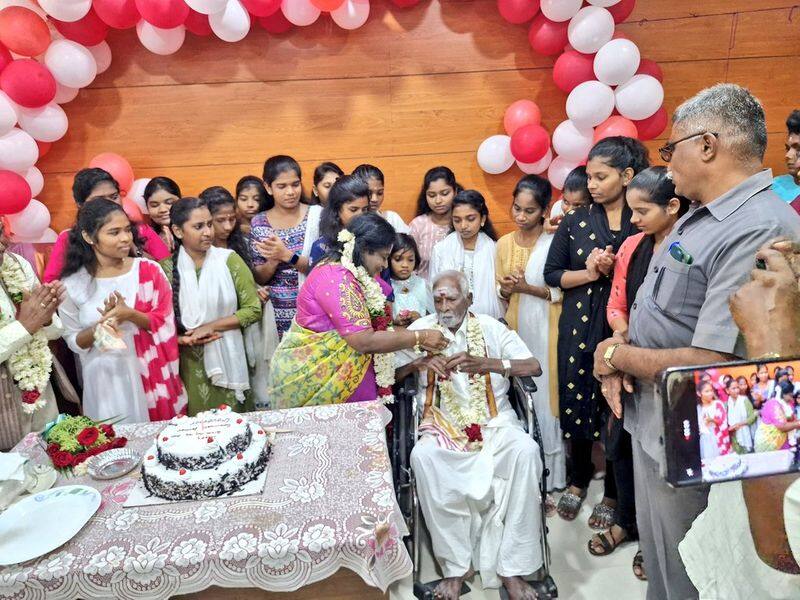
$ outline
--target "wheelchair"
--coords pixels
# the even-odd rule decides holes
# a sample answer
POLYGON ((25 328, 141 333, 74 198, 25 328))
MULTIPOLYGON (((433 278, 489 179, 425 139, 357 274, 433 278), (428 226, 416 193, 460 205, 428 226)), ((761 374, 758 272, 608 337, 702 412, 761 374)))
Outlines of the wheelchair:
MULTIPOLYGON (((396 497, 410 534, 404 541, 413 563, 413 595, 420 600, 433 600, 437 581, 425 583, 420 580, 420 543, 423 524, 416 489, 416 483, 410 460, 411 452, 418 437, 418 428, 421 418, 421 410, 416 403, 417 382, 416 375, 411 374, 395 386, 395 402, 389 406, 393 416, 391 436, 389 442, 396 497)), ((545 457, 539 424, 534 408, 533 395, 537 389, 532 377, 513 377, 508 399, 525 429, 539 446, 543 472, 540 482, 541 504, 540 508, 543 558, 543 565, 537 574, 538 578, 529 582, 536 592, 540 600, 546 600, 558 597, 557 587, 550 573, 550 550, 547 540, 547 526, 544 503, 547 495, 547 480, 549 472, 545 465, 545 457)), ((461 594, 469 593, 468 585, 464 584, 461 594)))

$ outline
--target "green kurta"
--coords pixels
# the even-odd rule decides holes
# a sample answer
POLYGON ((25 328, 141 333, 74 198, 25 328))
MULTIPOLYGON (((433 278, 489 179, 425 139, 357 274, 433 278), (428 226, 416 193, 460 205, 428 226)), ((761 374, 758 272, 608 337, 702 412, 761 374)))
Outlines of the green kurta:
MULTIPOLYGON (((236 412, 254 411, 254 405, 251 391, 245 392, 246 401, 242 404, 236 400, 234 391, 213 385, 206 373, 203 360, 204 346, 182 346, 180 348, 180 373, 188 398, 188 415, 193 416, 200 412, 214 408, 226 403, 236 412)), ((238 300, 238 310, 234 313, 238 320, 242 329, 260 320, 262 311, 261 305, 253 275, 242 258, 235 253, 231 253, 226 263, 231 273, 238 300)), ((171 284, 173 275, 173 259, 170 257, 160 262, 171 284)), ((241 356, 242 360, 247 361, 246 356, 241 356)))

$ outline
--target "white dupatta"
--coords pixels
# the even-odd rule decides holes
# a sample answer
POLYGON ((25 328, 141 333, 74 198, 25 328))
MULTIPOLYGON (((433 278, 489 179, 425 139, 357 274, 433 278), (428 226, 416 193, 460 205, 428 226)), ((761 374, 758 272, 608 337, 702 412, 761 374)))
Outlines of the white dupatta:
MULTIPOLYGON (((194 262, 182 246, 178 252, 177 265, 180 278, 180 294, 179 299, 182 323, 188 331, 216 320, 233 315, 238 310, 238 299, 232 276, 226 261, 233 251, 212 246, 209 250, 198 276, 194 262)), ((221 338, 203 345, 205 372, 213 385, 232 390, 239 402, 244 402, 244 391, 250 389, 247 361, 243 359, 246 353, 241 328, 221 332, 221 338)))
MULTIPOLYGON (((470 309, 475 313, 488 315, 498 319, 502 318, 505 313, 505 309, 497 295, 495 276, 495 261, 496 243, 484 233, 480 232, 475 246, 473 266, 473 302, 470 309)), ((464 271, 465 251, 460 235, 455 231, 434 246, 432 254, 429 279, 432 282, 437 274, 446 270, 464 271)))
MULTIPOLYGON (((308 207, 306 219, 306 228, 301 256, 309 257, 313 243, 321 236, 319 230, 322 207, 318 205, 312 205, 308 207)), ((301 288, 307 276, 298 270, 298 289, 301 288)), ((267 350, 269 357, 274 352, 274 346, 271 351, 267 350)))

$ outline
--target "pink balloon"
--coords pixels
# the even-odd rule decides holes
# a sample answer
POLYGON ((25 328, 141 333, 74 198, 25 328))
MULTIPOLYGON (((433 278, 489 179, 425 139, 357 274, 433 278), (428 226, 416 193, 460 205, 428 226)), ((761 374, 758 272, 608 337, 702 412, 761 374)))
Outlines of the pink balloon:
POLYGON ((664 78, 663 72, 660 66, 654 61, 650 59, 641 59, 636 74, 644 74, 649 75, 657 79, 658 81, 663 82, 664 78))
POLYGON ((526 22, 533 18, 539 11, 540 5, 540 0, 497 0, 498 10, 503 18, 510 23, 515 24, 521 24, 526 22))
POLYGON ((663 106, 651 116, 643 120, 633 121, 638 133, 639 139, 643 141, 655 139, 665 131, 668 123, 668 115, 666 110, 663 106))
POLYGON ((418 4, 421 0, 392 0, 393 4, 400 8, 407 8, 412 7, 418 4))
POLYGON ((554 55, 560 53, 564 48, 568 41, 568 31, 569 21, 558 23, 549 20, 540 13, 535 16, 531 24, 528 35, 531 46, 537 53, 545 55, 554 55))
POLYGON ((8 96, 12 100, 21 106, 29 108, 36 108, 46 105, 54 99, 56 92, 56 81, 49 69, 34 59, 18 59, 13 61, 0 74, 0 87, 8 96))
POLYGON ((24 177, 12 171, 6 170, 0 170, 0 215, 5 215, 17 213, 24 210, 31 200, 31 190, 30 186, 24 177))
POLYGON ((206 36, 211 35, 212 29, 210 25, 208 15, 202 14, 190 9, 190 12, 184 24, 187 30, 198 36, 206 36))
POLYGON ((637 138, 638 132, 635 124, 630 120, 621 116, 611 116, 595 128, 594 137, 594 144, 607 137, 618 136, 637 138))
POLYGON ((0 72, 2 72, 8 64, 10 64, 14 60, 9 50, 4 46, 0 43, 0 72))
POLYGON ((522 126, 515 131, 511 137, 511 152, 515 159, 523 163, 534 163, 542 159, 546 154, 550 147, 550 140, 548 132, 541 125, 532 124, 522 126))
POLYGON ((101 19, 111 27, 118 29, 125 29, 134 27, 141 18, 134 0, 93 0, 93 8, 101 19))
POLYGON ((40 238, 50 224, 50 213, 46 206, 37 200, 33 199, 28 204, 22 211, 8 216, 15 240, 20 241, 34 241, 40 238))
POLYGON ((131 221, 135 223, 142 223, 144 219, 143 215, 139 207, 135 201, 131 199, 124 198, 122 202, 123 209, 126 214, 131 221))
POLYGON ((115 153, 107 152, 96 156, 89 162, 89 167, 96 168, 100 168, 112 175, 119 185, 120 191, 126 193, 131 187, 134 180, 134 176, 132 168, 125 158, 115 153))
POLYGON ((258 19, 259 25, 268 32, 276 35, 286 33, 293 27, 292 23, 288 21, 282 11, 277 11, 277 12, 266 17, 262 17, 258 19))
POLYGON ((611 14, 616 24, 624 22, 630 15, 632 13, 635 6, 636 0, 619 0, 621 1, 607 8, 607 9, 611 14))
POLYGON ((78 20, 73 22, 65 22, 54 20, 55 28, 66 38, 86 46, 94 46, 99 44, 104 41, 107 35, 109 27, 97 14, 91 7, 89 11, 85 16, 78 20))
POLYGON ((258 17, 266 17, 276 13, 280 8, 281 4, 281 0, 240 0, 241 2, 251 15, 258 17))
POLYGON ((528 125, 539 125, 541 121, 541 111, 536 103, 529 100, 523 99, 513 102, 507 109, 504 116, 504 126, 505 130, 508 135, 513 135, 515 131, 521 127, 528 125))
POLYGON ((564 182, 569 173, 574 169, 579 166, 580 163, 568 160, 557 155, 550 164, 547 177, 553 187, 559 190, 563 189, 564 182))
POLYGON ((580 53, 575 50, 568 50, 559 56, 554 65, 553 70, 553 79, 557 87, 566 93, 571 92, 575 87, 584 82, 595 79, 593 67, 593 55, 580 53))
POLYGON ((156 27, 163 29, 172 29, 183 24, 188 16, 190 8, 183 0, 135 0, 136 7, 143 19, 156 27))

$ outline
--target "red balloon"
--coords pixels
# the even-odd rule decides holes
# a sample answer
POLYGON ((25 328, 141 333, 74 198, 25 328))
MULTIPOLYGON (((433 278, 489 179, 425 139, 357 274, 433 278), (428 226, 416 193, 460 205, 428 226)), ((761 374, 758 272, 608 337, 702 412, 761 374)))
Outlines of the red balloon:
POLYGON ((630 120, 621 116, 611 116, 595 128, 593 141, 596 143, 601 140, 608 137, 617 136, 636 138, 638 137, 638 132, 635 124, 630 120))
POLYGON ((594 55, 584 54, 573 50, 569 50, 560 55, 553 66, 553 79, 557 87, 566 93, 570 92, 581 83, 595 79, 595 76, 593 67, 594 55))
POLYGON ((516 130, 511 137, 511 152, 514 157, 521 162, 526 163, 533 163, 538 161, 544 157, 550 146, 549 132, 539 125, 526 125, 516 130))
POLYGON ((507 108, 504 117, 504 127, 508 135, 512 135, 520 128, 527 125, 539 125, 541 121, 541 111, 536 103, 532 101, 523 99, 514 102, 507 108))
POLYGON ((136 6, 135 0, 93 0, 93 8, 101 19, 111 27, 118 29, 127 29, 135 26, 141 18, 136 6))
POLYGON ((35 140, 39 150, 39 160, 48 153, 52 146, 52 142, 44 142, 37 140, 35 140))
POLYGON ((9 50, 4 46, 0 43, 0 72, 2 72, 8 64, 10 64, 14 60, 9 50))
POLYGON ((342 4, 344 0, 311 0, 311 4, 322 11, 330 12, 338 8, 342 4))
POLYGON ((650 59, 641 59, 639 67, 635 74, 646 74, 652 76, 661 82, 663 82, 664 76, 661 67, 654 61, 650 59))
POLYGON ((190 9, 190 12, 184 24, 187 30, 198 36, 207 36, 211 34, 212 30, 207 15, 202 14, 190 9))
POLYGON ((611 14, 614 20, 614 22, 618 24, 624 22, 630 15, 633 11, 636 1, 637 0, 620 0, 618 3, 607 8, 607 9, 611 14))
POLYGON ((17 54, 28 57, 36 56, 45 52, 51 41, 50 31, 45 21, 34 12, 26 8, 18 6, 11 6, 0 10, 0 42, 11 51, 17 54))
POLYGON ((188 16, 190 8, 183 0, 135 0, 136 8, 144 19, 156 27, 166 29, 171 29, 183 24, 188 16))
POLYGON ((533 18, 539 11, 540 5, 540 0, 497 0, 498 9, 502 17, 507 21, 513 24, 521 24, 526 22, 533 18))
POLYGON ((130 220, 135 223, 141 223, 145 220, 141 211, 141 210, 134 200, 126 198, 122 199, 122 206, 124 211, 130 220))
POLYGON ((663 106, 651 116, 643 120, 633 121, 637 130, 639 139, 643 141, 655 139, 665 131, 668 123, 668 115, 666 110, 663 106))
POLYGON ((568 41, 568 34, 567 32, 569 21, 558 23, 549 20, 541 13, 534 17, 528 35, 530 44, 535 51, 544 55, 554 55, 560 53, 564 48, 568 41))
POLYGON ((418 4, 421 0, 392 0, 392 3, 401 8, 409 8, 414 6, 418 4))
POLYGON ((82 18, 74 22, 65 22, 54 20, 55 28, 66 38, 86 46, 94 46, 105 40, 109 28, 107 24, 99 18, 94 10, 90 8, 90 11, 82 18))
POLYGON ((268 32, 274 34, 281 34, 287 32, 293 27, 292 23, 287 20, 282 11, 278 11, 272 15, 266 17, 262 17, 258 19, 259 24, 268 32))
POLYGON ((0 87, 13 101, 21 106, 29 108, 36 108, 46 105, 54 99, 56 92, 56 81, 50 72, 45 66, 33 59, 18 59, 9 64, 0 74, 0 87))
POLYGON ((30 202, 32 195, 30 186, 22 176, 12 171, 4 170, 0 170, 0 214, 5 215, 18 213, 25 209, 30 202))
POLYGON ((112 175, 119 185, 120 191, 125 193, 132 187, 134 176, 132 168, 125 158, 115 153, 107 152, 96 156, 89 162, 89 167, 96 168, 100 168, 112 175))
POLYGON ((265 17, 273 14, 280 9, 281 4, 281 0, 241 0, 243 5, 251 15, 258 17, 265 17))

